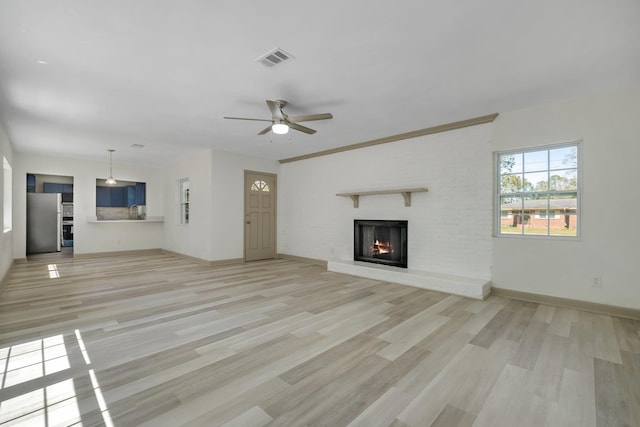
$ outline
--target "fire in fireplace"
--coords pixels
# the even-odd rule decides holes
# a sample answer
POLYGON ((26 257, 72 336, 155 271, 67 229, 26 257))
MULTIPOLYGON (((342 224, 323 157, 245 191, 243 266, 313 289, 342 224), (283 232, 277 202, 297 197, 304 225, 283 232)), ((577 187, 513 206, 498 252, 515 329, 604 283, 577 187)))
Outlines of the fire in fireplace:
POLYGON ((408 222, 400 220, 391 221, 385 220, 354 220, 354 260, 388 265, 407 268, 407 228, 408 222))

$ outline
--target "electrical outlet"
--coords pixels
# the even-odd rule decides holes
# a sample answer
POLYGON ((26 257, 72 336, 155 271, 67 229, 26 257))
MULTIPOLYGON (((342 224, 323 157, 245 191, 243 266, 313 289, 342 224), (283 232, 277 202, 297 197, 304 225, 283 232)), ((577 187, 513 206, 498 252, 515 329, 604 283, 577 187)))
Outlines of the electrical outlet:
POLYGON ((593 277, 592 284, 593 287, 601 288, 602 286, 602 278, 598 276, 594 276, 596 277, 593 277))

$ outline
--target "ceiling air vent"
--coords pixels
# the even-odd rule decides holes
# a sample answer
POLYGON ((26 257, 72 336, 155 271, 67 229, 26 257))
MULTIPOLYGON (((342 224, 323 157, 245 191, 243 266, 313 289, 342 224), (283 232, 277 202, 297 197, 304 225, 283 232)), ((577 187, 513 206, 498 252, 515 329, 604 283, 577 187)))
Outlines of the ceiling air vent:
POLYGON ((281 64, 294 58, 292 55, 279 48, 277 48, 259 57, 257 60, 259 62, 266 66, 271 67, 281 64))

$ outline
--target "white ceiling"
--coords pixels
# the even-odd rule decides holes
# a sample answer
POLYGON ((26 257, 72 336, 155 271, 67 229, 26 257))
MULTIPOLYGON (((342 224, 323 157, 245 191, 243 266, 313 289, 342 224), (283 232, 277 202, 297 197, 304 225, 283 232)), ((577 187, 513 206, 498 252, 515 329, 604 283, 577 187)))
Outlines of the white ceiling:
POLYGON ((640 84, 640 0, 545 0, 533 1, 491 0, 335 1, 293 2, 185 0, 1 0, 0 5, 0 102, 2 116, 16 151, 105 160, 108 148, 117 149, 113 160, 152 165, 168 164, 196 149, 211 148, 275 159, 286 158, 492 113, 503 112, 561 99, 640 84), (304 123, 319 131, 314 136, 293 131, 286 135, 256 135, 266 123, 223 120, 223 116, 271 118, 264 100, 287 99, 289 115, 331 112, 335 119, 304 123), (254 60, 277 46, 294 55, 295 60, 269 69, 254 60), (129 147, 135 143, 144 145, 143 150, 129 147))

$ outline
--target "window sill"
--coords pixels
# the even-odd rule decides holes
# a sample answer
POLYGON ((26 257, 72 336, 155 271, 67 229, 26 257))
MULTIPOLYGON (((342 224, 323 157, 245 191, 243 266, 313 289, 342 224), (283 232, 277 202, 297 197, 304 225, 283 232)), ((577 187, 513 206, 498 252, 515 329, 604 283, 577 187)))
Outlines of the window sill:
POLYGON ((87 223, 164 223, 164 217, 155 217, 151 216, 143 220, 116 219, 112 220, 101 220, 94 217, 87 217, 87 223))

